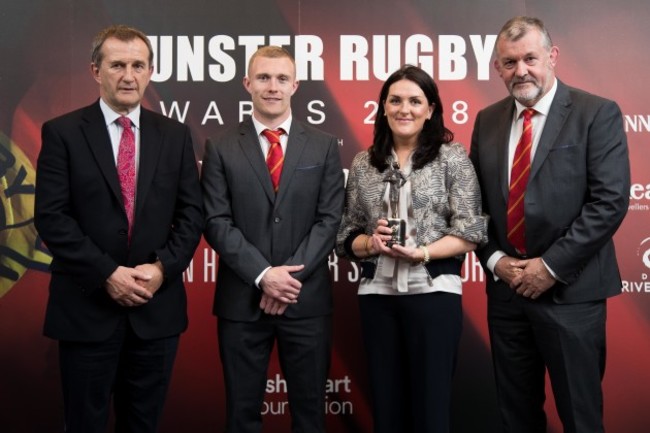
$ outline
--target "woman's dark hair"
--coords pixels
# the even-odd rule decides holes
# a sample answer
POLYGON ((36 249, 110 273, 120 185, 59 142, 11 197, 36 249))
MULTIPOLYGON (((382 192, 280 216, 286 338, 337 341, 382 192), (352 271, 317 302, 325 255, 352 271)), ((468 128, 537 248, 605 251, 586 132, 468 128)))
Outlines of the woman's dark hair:
POLYGON ((420 68, 412 65, 404 65, 387 79, 381 89, 378 102, 378 109, 375 120, 373 144, 368 150, 370 157, 370 163, 382 173, 388 166, 387 158, 391 155, 391 150, 393 146, 393 136, 385 114, 384 105, 391 85, 398 81, 405 79, 413 82, 421 88, 429 105, 434 104, 434 110, 430 119, 425 120, 422 130, 418 137, 418 142, 412 158, 413 169, 418 169, 436 158, 442 144, 452 142, 454 137, 452 132, 444 126, 443 115, 443 108, 436 84, 429 74, 420 68))

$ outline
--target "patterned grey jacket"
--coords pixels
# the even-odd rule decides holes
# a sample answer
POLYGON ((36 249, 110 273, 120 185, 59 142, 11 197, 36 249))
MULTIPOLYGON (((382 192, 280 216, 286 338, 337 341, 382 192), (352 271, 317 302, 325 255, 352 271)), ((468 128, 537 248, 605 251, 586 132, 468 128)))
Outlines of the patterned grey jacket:
MULTIPOLYGON (((442 145, 438 157, 420 169, 414 170, 410 176, 412 196, 413 214, 416 221, 417 245, 429 244, 447 235, 453 235, 480 245, 487 243, 487 217, 481 214, 481 199, 480 190, 474 169, 463 146, 456 142, 442 145)), ((383 213, 383 198, 386 186, 383 180, 385 175, 370 164, 368 151, 362 151, 355 156, 349 173, 346 190, 346 202, 341 225, 337 234, 336 255, 358 261, 346 247, 352 239, 360 234, 372 234, 377 220, 386 217, 383 213)), ((366 259, 376 264, 377 256, 366 259)), ((457 259, 462 260, 465 255, 460 255, 457 259)))

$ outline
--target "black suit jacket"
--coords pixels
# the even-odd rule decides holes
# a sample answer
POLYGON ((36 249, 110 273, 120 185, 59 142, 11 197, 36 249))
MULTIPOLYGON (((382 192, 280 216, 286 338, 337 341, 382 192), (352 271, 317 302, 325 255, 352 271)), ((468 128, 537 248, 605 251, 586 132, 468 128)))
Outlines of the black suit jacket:
POLYGON ((232 320, 253 321, 260 317, 261 290, 255 286, 255 280, 267 266, 304 264, 305 268, 293 276, 303 283, 298 303, 288 307, 285 313, 286 317, 308 317, 329 314, 332 308, 331 282, 327 259, 334 246, 335 237, 340 221, 344 197, 343 176, 336 139, 294 119, 291 126, 278 194, 274 193, 270 177, 253 123, 250 117, 217 140, 207 142, 202 167, 202 180, 206 219, 205 239, 219 253, 219 267, 214 308, 215 315, 232 320))
POLYGON ((136 334, 142 338, 158 338, 178 334, 187 327, 186 296, 181 275, 188 265, 200 238, 203 225, 202 203, 198 172, 188 127, 142 107, 140 123, 140 156, 138 172, 134 226, 130 247, 127 240, 127 221, 111 143, 99 102, 91 105, 47 122, 42 126, 42 148, 38 159, 35 208, 35 224, 39 234, 53 255, 50 288, 44 330, 46 335, 56 339, 78 341, 100 341, 110 336, 115 329, 121 315, 126 314, 136 334), (109 297, 102 285, 119 265, 132 267, 145 263, 153 263, 157 257, 162 262, 165 274, 163 285, 147 304, 133 308, 121 307, 109 297))
MULTIPOLYGON (((620 109, 614 102, 567 86, 558 80, 558 87, 532 163, 525 199, 526 246, 529 257, 541 257, 564 283, 557 283, 550 292, 557 303, 569 303, 603 299, 620 293, 621 283, 612 237, 626 214, 629 200, 630 172, 627 144, 620 109)), ((470 156, 475 166, 482 190, 484 211, 490 216, 488 245, 477 252, 483 263, 498 249, 511 256, 518 256, 507 240, 506 223, 508 191, 508 141, 515 108, 514 98, 508 97, 479 112, 475 121, 470 156)), ((495 281, 488 270, 487 287, 488 295, 508 300, 514 293, 502 280, 495 281)))

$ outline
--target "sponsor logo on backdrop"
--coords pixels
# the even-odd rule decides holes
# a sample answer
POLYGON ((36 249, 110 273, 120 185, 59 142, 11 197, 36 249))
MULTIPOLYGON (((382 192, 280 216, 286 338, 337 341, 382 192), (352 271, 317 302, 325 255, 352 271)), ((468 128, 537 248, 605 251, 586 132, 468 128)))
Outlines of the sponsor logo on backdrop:
POLYGON ((629 197, 630 201, 628 209, 630 211, 636 211, 634 212, 642 211, 642 212, 650 210, 650 184, 633 183, 630 187, 630 192, 629 197))
POLYGON ((622 291, 625 293, 650 293, 650 282, 649 278, 650 270, 650 237, 647 237, 641 241, 636 252, 636 256, 641 272, 635 280, 623 280, 623 284, 622 291))
MULTIPOLYGON (((324 409, 325 415, 354 415, 354 407, 350 397, 352 393, 352 381, 348 375, 338 378, 329 378, 326 383, 326 395, 324 409)), ((276 374, 267 380, 266 391, 266 397, 261 411, 262 415, 283 415, 289 413, 289 403, 287 400, 287 384, 285 379, 280 374, 276 374)))
POLYGON ((33 220, 35 186, 35 171, 30 161, 20 148, 5 135, 0 132, 0 297, 4 296, 23 275, 27 269, 37 269, 45 272, 51 260, 51 256, 41 242, 34 227, 33 220))

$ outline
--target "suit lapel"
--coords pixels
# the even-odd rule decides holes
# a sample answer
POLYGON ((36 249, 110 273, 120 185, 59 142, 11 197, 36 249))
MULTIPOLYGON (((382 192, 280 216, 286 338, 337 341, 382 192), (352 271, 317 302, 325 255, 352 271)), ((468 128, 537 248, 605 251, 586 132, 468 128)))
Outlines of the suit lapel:
POLYGON ((270 202, 273 203, 276 199, 268 169, 265 161, 265 157, 262 153, 259 140, 252 120, 249 118, 239 126, 240 138, 239 143, 242 151, 248 160, 251 166, 270 202))
POLYGON ((145 202, 145 198, 150 188, 158 162, 161 151, 161 147, 163 140, 162 133, 155 123, 153 114, 147 110, 141 107, 140 122, 140 149, 137 179, 136 207, 135 216, 135 221, 137 221, 139 213, 141 212, 145 202))
POLYGON ((497 130, 495 136, 497 139, 497 146, 498 170, 499 182, 505 203, 508 203, 509 189, 509 149, 510 131, 512 126, 515 106, 514 99, 509 98, 503 106, 503 110, 501 116, 502 120, 497 123, 497 130))
POLYGON ((531 166, 531 170, 529 182, 534 178, 543 164, 555 142, 567 118, 570 111, 571 99, 567 88, 563 83, 558 80, 558 85, 554 99, 549 110, 549 114, 544 126, 531 166))
POLYGON ((102 113, 98 101, 86 109, 83 116, 84 124, 82 124, 82 129, 88 145, 97 163, 101 172, 118 202, 122 205, 121 189, 116 167, 115 158, 107 128, 105 119, 102 113))

